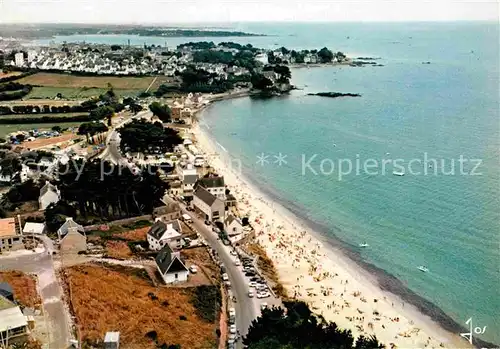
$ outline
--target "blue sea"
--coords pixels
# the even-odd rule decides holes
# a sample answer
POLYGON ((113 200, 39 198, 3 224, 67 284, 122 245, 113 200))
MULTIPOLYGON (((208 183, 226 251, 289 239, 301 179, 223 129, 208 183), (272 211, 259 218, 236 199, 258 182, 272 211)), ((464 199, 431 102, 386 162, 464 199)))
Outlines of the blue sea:
MULTIPOLYGON (((382 67, 335 67, 294 69, 292 83, 301 89, 283 97, 262 100, 246 98, 218 102, 204 112, 203 119, 218 142, 243 164, 246 175, 299 216, 316 225, 321 234, 342 246, 351 257, 378 275, 384 287, 403 296, 453 331, 472 317, 473 326, 486 327, 486 332, 475 337, 500 344, 500 195, 499 24, 489 22, 456 22, 452 23, 359 23, 313 24, 299 23, 271 24, 259 23, 234 25, 234 29, 269 34, 265 37, 233 38, 206 38, 212 41, 233 41, 268 48, 283 46, 294 49, 329 48, 347 53, 349 57, 377 57, 382 67), (361 93, 362 97, 324 98, 306 94, 327 91, 361 93), (421 265, 427 266, 430 272, 422 273, 416 268, 421 265), (362 241, 370 245, 365 250, 357 247, 362 241), (268 157, 263 165, 256 160, 263 155, 268 157), (405 176, 395 176, 392 171, 405 171, 405 176), (277 162, 280 152, 284 161, 277 162)), ((164 38, 113 36, 56 37, 56 40, 117 43, 148 44, 165 44, 164 38)), ((169 46, 205 38, 169 38, 165 43, 169 46)))

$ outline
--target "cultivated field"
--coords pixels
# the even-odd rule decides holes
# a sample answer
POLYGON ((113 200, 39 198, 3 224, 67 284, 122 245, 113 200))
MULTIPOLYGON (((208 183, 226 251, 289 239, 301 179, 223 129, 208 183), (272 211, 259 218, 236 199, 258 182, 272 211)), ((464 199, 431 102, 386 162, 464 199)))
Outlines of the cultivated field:
POLYGON ((64 88, 100 88, 107 89, 110 83, 114 89, 137 90, 146 90, 155 77, 132 77, 80 76, 64 74, 46 73, 38 73, 21 79, 18 82, 22 84, 28 84, 42 86, 64 88))
POLYGON ((194 289, 167 287, 157 288, 153 286, 140 270, 116 266, 87 264, 65 268, 65 280, 71 295, 71 307, 74 313, 83 341, 95 344, 103 339, 106 332, 112 330, 120 332, 120 347, 133 349, 138 348, 156 348, 163 343, 167 345, 178 344, 183 348, 197 349, 216 348, 215 323, 203 319, 193 304, 194 289), (156 343, 151 339, 156 339, 156 343))
POLYGON ((12 288, 14 293, 14 297, 21 305, 32 308, 37 307, 41 304, 41 301, 36 288, 36 280, 35 278, 20 271, 0 271, 0 282, 6 282, 10 284, 12 288))

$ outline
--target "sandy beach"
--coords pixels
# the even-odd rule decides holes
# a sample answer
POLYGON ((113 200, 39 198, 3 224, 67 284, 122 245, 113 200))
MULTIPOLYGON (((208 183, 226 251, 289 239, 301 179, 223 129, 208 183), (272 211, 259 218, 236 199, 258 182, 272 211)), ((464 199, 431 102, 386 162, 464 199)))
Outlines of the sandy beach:
POLYGON ((355 338, 361 335, 374 335, 389 348, 467 348, 472 346, 457 334, 448 332, 430 318, 422 314, 414 307, 405 303, 396 296, 381 290, 374 277, 346 257, 341 252, 325 246, 318 233, 313 232, 289 211, 269 199, 257 188, 251 185, 237 170, 230 167, 228 154, 210 138, 203 126, 196 124, 192 129, 197 141, 197 145, 207 156, 208 162, 219 174, 224 176, 226 185, 237 199, 239 211, 250 219, 251 224, 255 229, 258 241, 274 263, 282 283, 291 297, 306 301, 315 312, 321 315, 327 320, 336 322, 341 328, 350 329, 355 338))

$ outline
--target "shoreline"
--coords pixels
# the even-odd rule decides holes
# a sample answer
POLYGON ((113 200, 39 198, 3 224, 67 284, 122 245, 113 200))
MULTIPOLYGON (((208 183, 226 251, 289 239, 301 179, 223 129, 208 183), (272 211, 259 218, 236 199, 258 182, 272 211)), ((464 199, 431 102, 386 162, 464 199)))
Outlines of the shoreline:
MULTIPOLYGON (((191 128, 200 149, 209 155, 211 166, 226 179, 226 183, 239 202, 247 202, 251 224, 256 218, 271 217, 266 223, 256 226, 257 239, 275 265, 281 281, 291 297, 296 290, 298 298, 307 302, 316 313, 321 314, 328 320, 336 322, 340 327, 352 330, 354 337, 361 335, 376 335, 378 339, 389 347, 392 343, 399 347, 434 347, 469 348, 473 347, 458 334, 466 330, 436 306, 405 287, 400 280, 373 265, 362 260, 356 251, 351 250, 340 241, 321 234, 321 226, 312 220, 299 216, 294 210, 281 205, 278 196, 257 186, 243 174, 236 173, 226 165, 232 156, 227 152, 223 153, 217 141, 198 122, 191 128), (349 282, 342 285, 342 281, 330 276, 317 281, 310 271, 310 258, 304 251, 315 251, 317 259, 314 264, 321 267, 323 275, 333 269, 349 282), (306 241, 299 248, 303 254, 293 261, 289 258, 283 258, 283 249, 290 255, 291 243, 290 237, 306 241), (368 321, 363 317, 372 316, 374 311, 380 314, 378 320, 368 321), (349 304, 346 309, 334 310, 342 301, 349 304), (273 229, 275 225, 282 226, 276 234, 273 229), (361 300, 364 294, 372 300, 361 300), (335 306, 324 302, 328 298, 329 302, 335 302, 335 306), (348 293, 361 292, 357 297, 348 293), (340 295, 331 293, 343 289, 340 295), (304 257, 307 262, 299 261, 304 257), (308 273, 311 278, 304 278, 308 273), (364 318, 359 321, 354 318, 364 318)), ((201 113, 211 103, 196 112, 197 119, 201 113)), ((235 97, 228 95, 215 100, 231 99, 235 97)), ((492 344, 474 339, 476 343, 492 344)))

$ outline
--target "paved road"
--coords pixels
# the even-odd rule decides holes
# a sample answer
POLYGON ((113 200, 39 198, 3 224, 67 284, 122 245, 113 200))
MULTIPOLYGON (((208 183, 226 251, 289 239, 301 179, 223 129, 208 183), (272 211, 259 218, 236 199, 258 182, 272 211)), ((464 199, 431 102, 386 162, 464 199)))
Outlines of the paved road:
POLYGON ((19 270, 28 273, 34 273, 38 276, 40 293, 51 330, 49 348, 52 349, 59 349, 66 348, 69 342, 72 337, 70 331, 67 313, 62 300, 62 289, 57 280, 52 259, 45 250, 44 252, 18 256, 8 257, 2 257, 0 260, 0 270, 19 270))
MULTIPOLYGON (((202 219, 192 212, 185 210, 185 205, 181 204, 182 210, 192 218, 194 227, 203 237, 207 242, 218 254, 220 261, 224 264, 231 283, 231 290, 237 301, 234 305, 236 313, 236 325, 242 336, 246 335, 253 320, 257 318, 260 314, 260 305, 265 302, 270 306, 279 305, 281 300, 274 298, 261 299, 248 297, 248 284, 250 280, 245 276, 241 267, 234 264, 236 257, 230 254, 232 247, 225 246, 218 238, 218 235, 212 231, 212 227, 206 225, 202 219)), ((237 341, 237 348, 242 348, 241 341, 237 341)))
POLYGON ((129 166, 131 165, 123 157, 120 150, 120 135, 116 130, 134 119, 147 118, 152 118, 152 112, 145 110, 147 111, 142 111, 135 115, 129 118, 127 118, 118 124, 114 126, 112 130, 108 134, 106 140, 106 148, 101 154, 98 158, 110 160, 115 165, 120 163, 129 166))

